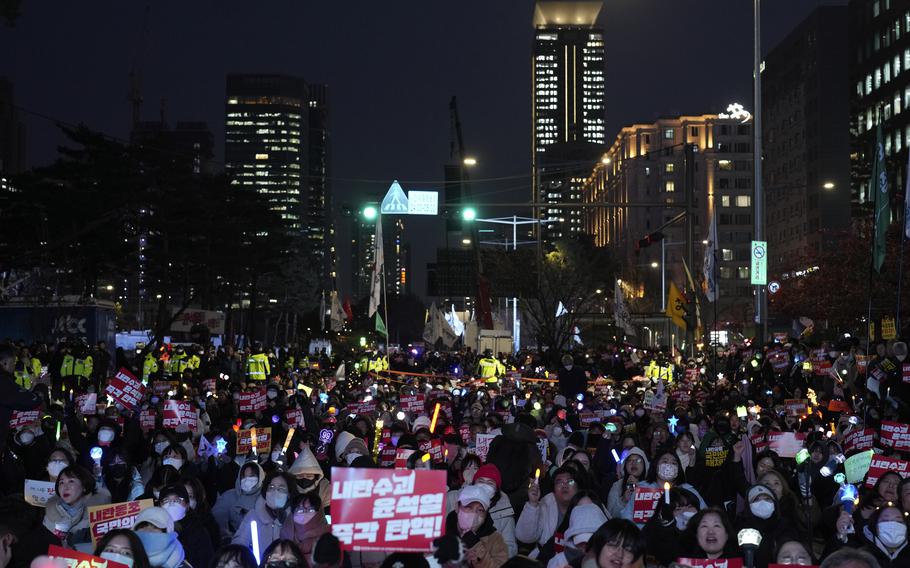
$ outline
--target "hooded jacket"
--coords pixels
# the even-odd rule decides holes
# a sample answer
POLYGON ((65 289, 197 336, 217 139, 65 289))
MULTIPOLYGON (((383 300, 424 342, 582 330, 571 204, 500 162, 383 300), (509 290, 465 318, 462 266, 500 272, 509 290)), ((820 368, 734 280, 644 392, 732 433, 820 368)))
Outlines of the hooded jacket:
POLYGON ((259 497, 256 502, 254 508, 246 514, 232 538, 232 544, 239 544, 250 549, 252 541, 251 523, 256 520, 259 545, 259 551, 265 551, 272 542, 281 538, 282 527, 285 521, 289 519, 293 522, 288 503, 279 513, 277 517, 273 516, 268 507, 264 498, 259 497))
POLYGON ((242 472, 246 469, 246 464, 239 469, 235 483, 235 488, 226 492, 219 496, 212 510, 213 515, 224 537, 230 538, 234 535, 248 512, 253 510, 259 497, 262 484, 265 478, 265 472, 257 462, 249 462, 257 469, 259 480, 255 488, 249 493, 244 493, 241 488, 242 472))
POLYGON ((762 519, 754 515, 747 504, 745 512, 735 520, 735 531, 737 535, 741 529, 752 528, 758 530, 762 535, 762 539, 755 556, 756 566, 766 566, 773 561, 775 552, 782 538, 799 534, 791 521, 781 515, 780 506, 776 498, 771 496, 774 506, 774 513, 767 519, 762 519))
MULTIPOLYGON (((474 562, 465 562, 471 568, 497 568, 503 565, 509 558, 508 549, 501 535, 496 530, 490 515, 488 514, 484 521, 475 533, 480 540, 470 548, 465 547, 465 551, 474 550, 477 557, 474 562)), ((459 535, 457 511, 452 511, 446 518, 445 533, 451 535, 459 535)))
POLYGON ((304 488, 298 483, 299 492, 304 494, 316 492, 320 498, 324 509, 328 509, 331 501, 331 482, 325 479, 324 473, 317 460, 309 447, 305 446, 301 451, 287 472, 299 480, 303 474, 312 474, 317 476, 315 482, 311 485, 304 488))

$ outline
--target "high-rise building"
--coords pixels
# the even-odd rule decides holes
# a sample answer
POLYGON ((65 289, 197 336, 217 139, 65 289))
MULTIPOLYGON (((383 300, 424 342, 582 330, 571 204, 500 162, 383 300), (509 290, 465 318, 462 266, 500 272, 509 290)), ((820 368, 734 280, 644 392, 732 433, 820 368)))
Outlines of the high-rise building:
POLYGON ((12 82, 5 78, 0 77, 0 174, 18 174, 26 171, 25 134, 25 126, 20 118, 20 114, 14 103, 14 91, 12 82))
POLYGON ((334 268, 334 232, 331 222, 331 201, 328 181, 330 164, 327 90, 324 85, 308 85, 303 79, 284 75, 232 74, 227 77, 226 101, 225 160, 227 173, 233 185, 266 194, 272 210, 279 214, 283 223, 283 230, 293 237, 301 239, 302 248, 314 261, 320 272, 320 279, 325 287, 330 287, 334 268))
POLYGON ((906 179, 907 149, 910 145, 910 0, 851 0, 848 6, 850 79, 851 193, 854 221, 869 221, 871 206, 861 207, 871 201, 870 174, 877 125, 882 126, 887 167, 892 188, 904 188, 906 179))
POLYGON ((786 272, 804 269, 800 264, 805 255, 837 242, 837 237, 850 229, 850 151, 848 46, 843 39, 848 29, 847 6, 819 6, 766 56, 762 74, 763 136, 763 184, 766 197, 766 231, 769 255, 769 270, 772 277, 780 277, 786 272))
POLYGON ((177 122, 172 130, 165 121, 140 121, 135 124, 131 132, 130 140, 133 145, 146 146, 156 151, 168 153, 177 159, 185 160, 195 174, 213 174, 215 169, 213 158, 214 154, 214 137, 207 124, 203 122, 177 122))
POLYGON ((583 217, 578 208, 559 208, 558 204, 578 202, 579 177, 590 171, 596 158, 604 149, 605 129, 604 34, 597 22, 603 1, 576 1, 564 2, 539 0, 535 6, 534 24, 535 30, 532 91, 533 99, 533 142, 532 159, 534 175, 533 201, 548 204, 536 212, 541 219, 554 219, 542 227, 542 238, 549 246, 561 236, 568 236, 583 226, 583 217))
POLYGON ((684 211, 686 195, 686 170, 685 145, 693 145, 695 224, 695 260, 690 270, 694 279, 700 280, 704 249, 702 242, 707 237, 710 215, 716 212, 718 236, 717 272, 720 294, 718 318, 743 322, 749 321, 752 308, 752 294, 750 286, 750 243, 752 236, 752 125, 749 115, 739 107, 730 105, 736 112, 662 118, 653 123, 635 124, 623 128, 590 175, 583 188, 585 203, 653 203, 666 205, 651 207, 599 207, 589 209, 586 215, 586 231, 594 237, 596 245, 612 248, 621 267, 621 279, 630 296, 644 299, 652 310, 659 311, 667 289, 662 290, 661 270, 682 289, 687 280, 683 264, 686 257, 685 221, 664 226, 684 211), (656 232, 662 233, 664 240, 640 249, 639 241, 656 232))
MULTIPOLYGON (((359 301, 370 294, 371 278, 373 268, 375 251, 375 230, 378 217, 367 218, 364 214, 364 209, 368 204, 377 209, 380 201, 374 197, 372 201, 368 200, 362 208, 355 210, 349 206, 342 207, 342 216, 350 218, 351 244, 351 294, 355 301, 359 301)), ((386 285, 386 293, 389 298, 407 295, 411 290, 410 257, 410 247, 403 242, 405 220, 402 216, 392 215, 382 216, 384 269, 386 285)))

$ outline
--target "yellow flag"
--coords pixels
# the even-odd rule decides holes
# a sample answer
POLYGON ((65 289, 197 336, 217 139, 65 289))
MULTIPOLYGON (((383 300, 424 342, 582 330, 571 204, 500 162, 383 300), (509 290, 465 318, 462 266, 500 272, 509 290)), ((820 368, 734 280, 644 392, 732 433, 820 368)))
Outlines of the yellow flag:
POLYGON ((673 323, 683 330, 688 329, 684 318, 685 314, 684 306, 688 304, 678 289, 673 282, 670 282, 666 311, 666 315, 671 319, 673 323))

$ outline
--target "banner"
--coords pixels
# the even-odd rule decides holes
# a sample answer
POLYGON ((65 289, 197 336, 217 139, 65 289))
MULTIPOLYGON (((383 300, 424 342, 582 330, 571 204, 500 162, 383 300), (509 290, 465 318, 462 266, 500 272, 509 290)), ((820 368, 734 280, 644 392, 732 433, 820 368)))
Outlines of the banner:
POLYGON ((305 420, 301 409, 287 409, 285 413, 285 420, 287 424, 296 428, 305 430, 305 420))
POLYGON ((407 469, 407 461, 410 456, 415 453, 416 450, 408 449, 397 449, 395 454, 394 461, 394 469, 407 469))
POLYGON ((390 550, 402 552, 426 552, 432 550, 432 541, 443 534, 445 512, 444 501, 447 490, 446 472, 437 470, 392 470, 334 467, 332 471, 332 499, 330 509, 332 520, 332 534, 339 539, 346 550, 390 550))
POLYGON ((83 394, 76 397, 76 407, 79 413, 80 413, 84 416, 97 415, 97 393, 89 393, 87 394, 83 394))
POLYGON ((128 529, 132 528, 136 517, 140 511, 154 505, 152 498, 143 500, 88 507, 89 521, 93 544, 97 545, 97 543, 103 535, 115 529, 128 529))
POLYGON ((177 429, 181 426, 185 426, 191 431, 195 432, 197 428, 198 414, 192 402, 170 400, 165 400, 163 408, 163 415, 162 428, 177 429))
POLYGON ((676 562, 679 564, 693 568, 742 568, 743 566, 742 558, 716 559, 678 558, 676 562))
POLYGON ((152 386, 153 393, 161 398, 169 394, 168 393, 172 391, 176 392, 179 387, 179 382, 175 381, 153 381, 152 386))
POLYGON ((401 396, 399 400, 399 405, 402 411, 423 414, 425 410, 425 396, 421 394, 417 395, 409 395, 401 396))
POLYGON ((362 415, 375 413, 377 406, 377 401, 370 401, 368 402, 361 402, 349 403, 347 407, 347 412, 350 414, 362 415))
POLYGON ((910 425, 896 422, 887 421, 883 421, 881 427, 880 443, 884 447, 889 448, 893 448, 898 451, 906 451, 910 450, 910 425))
POLYGON ((26 479, 24 483, 24 498, 26 502, 33 506, 41 507, 45 507, 49 498, 55 496, 55 483, 36 480, 26 479))
POLYGON ((895 471, 903 478, 910 476, 910 462, 896 458, 875 455, 872 458, 865 484, 868 488, 874 487, 880 477, 888 471, 895 471))
POLYGON ((267 406, 266 388, 262 388, 256 391, 245 391, 239 393, 238 406, 238 411, 241 413, 250 413, 265 410, 267 406))
POLYGON ((149 409, 145 409, 140 412, 139 419, 140 423, 140 427, 143 431, 147 432, 155 429, 156 425, 156 419, 157 415, 153 410, 149 409))
POLYGON ((659 501, 663 496, 663 490, 659 488, 640 487, 636 487, 634 492, 633 513, 632 520, 637 523, 645 523, 653 516, 659 501))
POLYGON ((39 421, 39 410, 23 411, 17 410, 13 410, 11 416, 9 424, 11 429, 17 429, 21 427, 37 424, 39 421))
POLYGON ((131 374, 128 370, 121 368, 115 376, 109 380, 109 384, 105 389, 105 393, 126 408, 132 410, 138 407, 144 396, 145 392, 145 387, 140 380, 131 374))
POLYGON ((49 545, 48 550, 48 556, 55 560, 59 559, 69 568, 128 568, 127 565, 103 558, 74 550, 64 548, 54 545, 49 545))
POLYGON ((808 400, 804 399, 786 399, 784 402, 787 416, 796 417, 802 417, 808 415, 808 400))
POLYGON ((856 454, 846 459, 844 463, 845 475, 848 483, 858 483, 862 481, 869 470, 874 453, 871 449, 866 451, 856 454))
POLYGON ((874 437, 876 430, 872 428, 868 428, 866 429, 853 431, 846 435, 844 445, 844 451, 846 452, 867 450, 873 448, 874 442, 874 437))
POLYGON ((474 453, 485 463, 487 460, 487 455, 492 441, 498 436, 494 434, 485 434, 477 433, 475 439, 475 448, 474 453))
MULTIPOLYGON (((271 428, 260 428, 256 429, 257 451, 257 455, 267 455, 271 450, 271 428)), ((241 456, 245 456, 252 448, 252 429, 240 430, 237 435, 236 451, 236 455, 241 456)))

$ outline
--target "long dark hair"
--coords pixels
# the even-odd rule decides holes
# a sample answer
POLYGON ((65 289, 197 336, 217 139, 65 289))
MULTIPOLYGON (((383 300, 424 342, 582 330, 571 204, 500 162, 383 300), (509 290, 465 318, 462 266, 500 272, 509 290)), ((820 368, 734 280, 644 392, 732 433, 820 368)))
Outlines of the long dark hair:
POLYGON ((244 546, 237 544, 230 544, 222 547, 218 550, 213 558, 209 568, 220 568, 230 563, 236 563, 242 568, 258 568, 256 561, 249 547, 244 546))
POLYGON ((633 562, 639 560, 645 553, 645 540, 640 530, 631 520, 614 518, 609 520, 594 532, 588 544, 588 551, 593 554, 594 558, 598 558, 603 548, 608 545, 621 547, 631 552, 633 556, 633 562))
POLYGON ((292 553, 296 558, 298 562, 298 566, 307 566, 307 561, 298 544, 292 540, 286 539, 279 539, 272 542, 265 550, 262 554, 261 566, 266 566, 270 555, 277 550, 283 549, 292 553))
POLYGON ((119 536, 123 536, 129 541, 133 559, 133 563, 132 568, 151 568, 149 559, 142 543, 132 530, 124 529, 114 529, 105 534, 99 542, 94 551, 94 556, 100 556, 110 541, 119 536))
POLYGON ((700 554, 705 553, 698 544, 697 535, 698 526, 704 517, 710 514, 714 514, 718 516, 727 534, 727 539, 725 544, 721 553, 721 557, 731 557, 736 554, 737 546, 737 538, 735 530, 727 514, 724 510, 717 507, 709 507, 696 513, 689 522, 684 533, 685 539, 689 546, 700 554))
POLYGON ((678 470, 676 478, 670 481, 674 486, 686 483, 685 473, 679 458, 674 449, 666 449, 666 448, 656 454, 658 455, 650 462, 650 470, 647 474, 646 481, 656 483, 659 464, 658 463, 663 456, 671 456, 677 466, 678 470))

